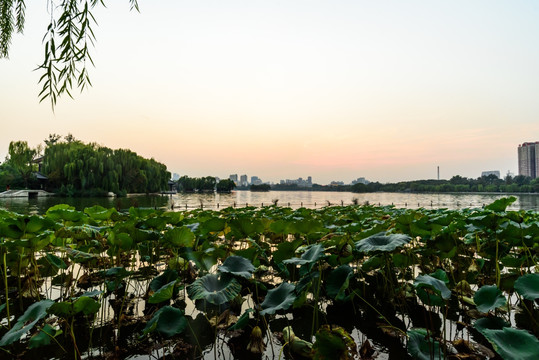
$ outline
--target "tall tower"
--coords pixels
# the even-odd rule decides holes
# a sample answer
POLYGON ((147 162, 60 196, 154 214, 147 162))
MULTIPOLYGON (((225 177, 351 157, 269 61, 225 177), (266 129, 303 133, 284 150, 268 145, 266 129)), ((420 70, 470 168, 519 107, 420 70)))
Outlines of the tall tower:
POLYGON ((539 141, 534 142, 526 142, 518 146, 518 174, 520 175, 527 176, 532 178, 536 178, 538 174, 539 166, 539 141))

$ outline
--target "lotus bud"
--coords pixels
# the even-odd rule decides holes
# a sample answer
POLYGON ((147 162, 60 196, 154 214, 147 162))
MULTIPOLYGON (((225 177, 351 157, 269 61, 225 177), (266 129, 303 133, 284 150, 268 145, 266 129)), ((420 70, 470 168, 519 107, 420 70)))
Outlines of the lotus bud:
POLYGON ((299 355, 305 358, 313 358, 313 352, 312 350, 313 344, 301 339, 295 335, 291 327, 289 325, 283 329, 283 338, 285 342, 289 345, 291 352, 299 355))
POLYGON ((250 336, 250 340, 247 346, 247 350, 252 351, 250 352, 255 353, 262 354, 265 350, 265 345, 263 341, 262 332, 259 326, 255 326, 252 331, 250 336))

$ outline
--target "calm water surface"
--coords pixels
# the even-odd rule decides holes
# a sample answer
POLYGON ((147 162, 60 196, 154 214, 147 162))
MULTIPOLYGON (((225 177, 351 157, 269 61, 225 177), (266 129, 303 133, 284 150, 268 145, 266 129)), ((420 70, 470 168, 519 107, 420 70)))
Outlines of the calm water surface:
MULTIPOLYGON (((511 196, 507 194, 423 194, 401 193, 375 193, 361 194, 346 192, 284 191, 256 192, 244 191, 235 191, 230 194, 181 194, 157 196, 136 195, 123 198, 71 198, 53 197, 32 199, 22 198, 0 199, 0 207, 20 213, 43 213, 51 206, 64 203, 72 205, 79 210, 95 205, 100 205, 108 208, 113 207, 120 209, 126 209, 132 206, 180 210, 197 208, 220 209, 228 207, 261 206, 272 205, 276 200, 278 205, 295 208, 303 207, 312 208, 319 208, 330 205, 350 205, 356 200, 358 204, 385 205, 393 205, 399 208, 443 208, 456 209, 468 207, 481 207, 502 197, 511 196)), ((539 210, 539 194, 513 194, 518 200, 508 208, 514 210, 539 210)))

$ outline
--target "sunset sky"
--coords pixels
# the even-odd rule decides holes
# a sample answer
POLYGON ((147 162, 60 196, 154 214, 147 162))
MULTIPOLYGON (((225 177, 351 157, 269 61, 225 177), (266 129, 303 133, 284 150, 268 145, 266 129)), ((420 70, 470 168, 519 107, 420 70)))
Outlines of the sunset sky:
POLYGON ((32 70, 44 60, 42 40, 50 20, 45 1, 27 1, 25 35, 14 34, 9 60, 0 59, 0 158, 3 162, 11 140, 25 140, 34 147, 51 133, 72 134, 78 139, 114 148, 128 148, 145 157, 153 157, 180 175, 228 177, 231 173, 255 175, 267 181, 312 176, 314 182, 324 184, 336 179, 347 183, 359 177, 382 182, 435 178, 437 165, 442 179, 458 175, 476 178, 485 170, 517 173, 517 144, 539 140, 539 1, 434 1, 284 0, 139 0, 141 13, 130 12, 128 0, 108 1, 106 9, 95 10, 97 43, 92 52, 96 68, 89 68, 93 86, 82 93, 74 90, 74 100, 64 96, 53 113, 49 102, 38 103, 40 73, 32 70))

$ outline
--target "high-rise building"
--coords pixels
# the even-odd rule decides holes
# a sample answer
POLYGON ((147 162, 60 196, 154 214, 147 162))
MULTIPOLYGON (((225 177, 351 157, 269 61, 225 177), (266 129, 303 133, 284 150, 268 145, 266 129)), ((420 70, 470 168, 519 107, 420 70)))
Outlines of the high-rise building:
POLYGON ((248 186, 249 184, 247 179, 248 179, 247 175, 241 175, 240 178, 240 186, 248 186))
POLYGON ((237 187, 238 183, 238 175, 236 174, 232 174, 230 175, 229 176, 229 180, 232 180, 236 185, 237 187))
POLYGON ((519 175, 527 176, 533 178, 537 178, 539 167, 539 141, 534 142, 526 142, 518 146, 518 159, 519 175))

